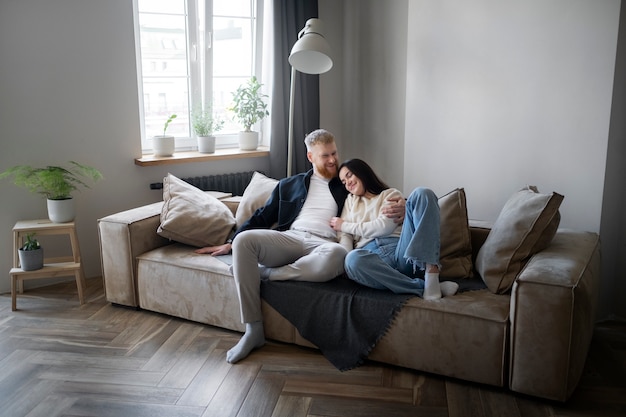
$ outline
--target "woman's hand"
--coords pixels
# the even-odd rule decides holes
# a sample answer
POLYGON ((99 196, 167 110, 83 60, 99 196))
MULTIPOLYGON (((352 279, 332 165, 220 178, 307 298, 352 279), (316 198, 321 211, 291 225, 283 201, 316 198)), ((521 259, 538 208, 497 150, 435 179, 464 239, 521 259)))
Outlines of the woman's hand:
POLYGON ((336 231, 341 231, 341 228, 343 221, 340 217, 332 217, 330 221, 330 226, 336 231))
POLYGON ((231 252, 232 246, 230 243, 227 243, 222 245, 205 247, 197 249, 193 252, 200 254, 209 254, 212 256, 216 256, 229 254, 231 252))

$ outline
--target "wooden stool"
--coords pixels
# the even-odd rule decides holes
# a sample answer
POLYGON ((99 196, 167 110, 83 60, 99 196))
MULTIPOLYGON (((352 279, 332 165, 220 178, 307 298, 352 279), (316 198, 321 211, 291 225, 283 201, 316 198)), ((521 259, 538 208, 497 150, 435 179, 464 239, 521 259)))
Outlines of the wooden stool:
POLYGON ((74 222, 60 223, 54 223, 47 219, 31 220, 18 221, 13 228, 14 249, 13 258, 13 267, 10 271, 11 281, 12 311, 16 311, 16 292, 23 293, 23 281, 28 279, 49 278, 75 275, 80 305, 84 304, 84 278, 78 241, 74 222), (50 258, 44 258, 44 267, 38 270, 30 271, 25 271, 20 268, 18 250, 23 244, 26 234, 34 233, 36 237, 44 235, 69 235, 73 256, 50 258))

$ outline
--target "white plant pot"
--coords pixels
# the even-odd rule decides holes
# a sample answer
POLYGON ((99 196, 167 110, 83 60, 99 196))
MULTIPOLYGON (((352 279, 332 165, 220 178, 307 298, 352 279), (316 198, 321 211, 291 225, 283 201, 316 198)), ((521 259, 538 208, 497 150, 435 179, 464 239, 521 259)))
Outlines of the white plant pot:
POLYGON ((34 250, 26 250, 18 249, 18 253, 20 264, 21 269, 25 271, 30 271, 37 270, 43 268, 44 264, 44 259, 43 248, 39 248, 34 250))
POLYGON ((256 150, 258 146, 258 132, 254 131, 246 132, 248 131, 239 131, 239 148, 245 151, 256 150))
POLYGON ((153 144, 154 156, 172 156, 175 150, 175 137, 166 135, 159 135, 153 137, 153 144))
POLYGON ((68 199, 58 200, 54 200, 48 199, 47 202, 48 216, 51 221, 55 223, 64 223, 73 221, 75 217, 75 203, 72 197, 68 199))
POLYGON ((203 153, 214 153, 215 151, 215 144, 216 140, 215 136, 199 136, 197 137, 198 145, 198 152, 203 153))

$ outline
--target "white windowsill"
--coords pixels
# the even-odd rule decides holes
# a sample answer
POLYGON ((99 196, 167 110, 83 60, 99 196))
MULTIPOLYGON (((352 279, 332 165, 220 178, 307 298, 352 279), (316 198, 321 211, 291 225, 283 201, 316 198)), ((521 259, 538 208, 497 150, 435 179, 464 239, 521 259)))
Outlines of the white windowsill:
POLYGON ((187 151, 175 152, 171 157, 162 157, 151 155, 145 155, 134 160, 136 165, 143 166, 151 166, 175 164, 211 161, 217 160, 259 157, 269 156, 269 147, 265 146, 259 146, 255 151, 243 151, 237 148, 222 149, 218 149, 213 153, 209 154, 205 153, 200 153, 196 151, 187 151))

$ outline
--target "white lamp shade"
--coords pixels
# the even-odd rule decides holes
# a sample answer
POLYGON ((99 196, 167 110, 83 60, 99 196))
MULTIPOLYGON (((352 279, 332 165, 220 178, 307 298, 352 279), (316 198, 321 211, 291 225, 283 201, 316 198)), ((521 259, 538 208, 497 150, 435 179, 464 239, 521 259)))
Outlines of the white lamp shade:
POLYGON ((330 54, 330 46, 324 37, 321 33, 321 22, 317 19, 309 19, 306 24, 303 30, 304 34, 297 40, 292 49, 289 58, 289 63, 298 71, 309 74, 319 74, 327 72, 332 68, 333 64, 330 54))

